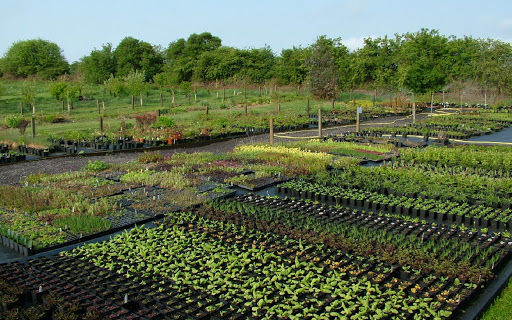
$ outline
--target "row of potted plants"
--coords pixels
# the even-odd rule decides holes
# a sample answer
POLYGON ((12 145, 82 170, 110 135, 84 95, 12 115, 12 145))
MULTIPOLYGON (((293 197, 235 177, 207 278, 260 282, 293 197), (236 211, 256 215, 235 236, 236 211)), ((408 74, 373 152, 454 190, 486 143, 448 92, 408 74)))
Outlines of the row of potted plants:
POLYGON ((432 199, 418 198, 373 192, 351 188, 341 188, 334 186, 327 186, 304 180, 294 180, 278 185, 277 191, 285 195, 300 198, 313 200, 335 205, 344 205, 363 208, 367 210, 381 211, 436 221, 440 223, 463 223, 467 225, 482 228, 488 228, 495 231, 512 231, 512 212, 511 208, 503 209, 498 209, 481 205, 472 205, 450 201, 432 199))

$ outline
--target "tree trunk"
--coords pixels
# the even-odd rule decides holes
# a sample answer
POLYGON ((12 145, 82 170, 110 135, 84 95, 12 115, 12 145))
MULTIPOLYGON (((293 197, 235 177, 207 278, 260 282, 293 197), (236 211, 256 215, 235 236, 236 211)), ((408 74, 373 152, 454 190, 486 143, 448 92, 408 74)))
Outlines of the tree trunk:
POLYGON ((376 101, 377 89, 374 89, 373 101, 372 103, 373 107, 375 107, 376 101))
POLYGON ((68 115, 70 112, 71 108, 71 104, 69 99, 68 98, 67 105, 67 109, 68 115))
POLYGON ((226 102, 225 101, 225 88, 223 88, 223 90, 222 103, 226 102))
POLYGON ((102 99, 102 108, 104 112, 105 110, 105 103, 102 99))
POLYGON ((64 113, 64 102, 62 99, 61 104, 62 113, 64 113))
POLYGON ((247 98, 247 89, 245 86, 244 91, 244 100, 248 99, 247 98))
POLYGON ((245 102, 244 107, 244 113, 246 117, 248 113, 248 106, 247 102, 245 102))
POLYGON ((198 89, 194 90, 194 101, 197 102, 197 90, 198 89))
POLYGON ((163 108, 163 104, 164 102, 163 98, 163 94, 164 93, 160 92, 160 102, 161 108, 163 108))
POLYGON ((188 103, 190 106, 191 102, 191 95, 189 92, 188 97, 188 103))
POLYGON ((143 106, 143 97, 141 92, 140 97, 140 106, 143 106))
POLYGON ((34 114, 35 116, 36 111, 35 107, 35 103, 32 103, 32 114, 34 114))
POLYGON ((260 98, 261 96, 261 86, 258 86, 259 94, 260 98))
POLYGON ((132 104, 132 108, 134 111, 135 102, 135 98, 133 94, 131 97, 132 102, 131 100, 132 104))
POLYGON ((278 113, 280 113, 280 106, 281 108, 280 103, 278 103, 277 110, 278 113))
POLYGON ((98 98, 97 100, 96 98, 96 102, 98 113, 99 115, 101 112, 99 102, 98 98))

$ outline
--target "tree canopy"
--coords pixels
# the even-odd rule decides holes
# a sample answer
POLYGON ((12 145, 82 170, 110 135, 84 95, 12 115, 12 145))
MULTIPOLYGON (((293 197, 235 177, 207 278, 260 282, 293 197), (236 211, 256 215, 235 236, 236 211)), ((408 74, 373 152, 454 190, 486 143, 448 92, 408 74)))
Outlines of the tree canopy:
POLYGON ((8 50, 5 54, 0 65, 3 73, 9 74, 17 77, 38 76, 45 79, 52 79, 62 74, 69 72, 69 65, 62 54, 62 51, 56 43, 40 39, 34 39, 23 41, 15 42, 8 50))

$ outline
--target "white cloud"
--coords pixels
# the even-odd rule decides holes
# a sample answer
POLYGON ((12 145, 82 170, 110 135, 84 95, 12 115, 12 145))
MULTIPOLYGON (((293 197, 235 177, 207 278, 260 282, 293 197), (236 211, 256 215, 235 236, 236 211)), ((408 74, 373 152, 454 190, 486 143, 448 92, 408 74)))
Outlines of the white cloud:
POLYGON ((363 47, 364 45, 364 39, 373 36, 365 36, 363 37, 351 37, 346 39, 342 39, 342 43, 350 50, 353 51, 363 47))

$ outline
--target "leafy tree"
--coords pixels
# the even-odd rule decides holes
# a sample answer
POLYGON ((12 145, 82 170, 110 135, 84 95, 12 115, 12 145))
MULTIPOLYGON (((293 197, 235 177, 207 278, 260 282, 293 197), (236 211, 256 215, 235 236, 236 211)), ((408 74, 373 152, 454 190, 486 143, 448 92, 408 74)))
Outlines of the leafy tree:
POLYGON ((180 89, 184 92, 185 96, 188 98, 188 102, 190 105, 191 94, 192 90, 191 89, 191 83, 187 81, 183 81, 180 85, 180 89))
MULTIPOLYGON (((125 87, 127 91, 131 96, 132 100, 132 109, 134 109, 135 105, 135 96, 142 96, 142 94, 145 88, 144 82, 145 78, 144 73, 136 70, 131 72, 126 76, 124 77, 124 81, 125 87)), ((142 104, 142 97, 141 99, 141 106, 142 104)))
POLYGON ((203 53, 215 50, 221 46, 221 39, 207 32, 199 34, 191 34, 187 40, 183 39, 178 39, 177 41, 170 43, 166 53, 168 63, 167 66, 167 71, 170 75, 170 78, 172 82, 177 84, 183 81, 190 81, 193 79, 195 66, 200 57, 203 53))
POLYGON ((119 96, 123 91, 124 89, 124 82, 120 79, 112 74, 110 76, 104 83, 105 90, 109 92, 109 94, 114 96, 115 97, 119 96))
POLYGON ((160 93, 160 97, 161 107, 163 107, 163 89, 169 84, 169 80, 167 74, 163 72, 156 74, 153 78, 154 82, 157 86, 159 89, 160 93))
POLYGON ((25 77, 33 75, 48 79, 52 79, 59 75, 69 72, 69 65, 63 56, 60 48, 55 43, 40 39, 35 39, 23 41, 15 42, 8 50, 2 60, 1 66, 4 73, 19 77, 25 77))
POLYGON ((432 91, 438 91, 446 84, 447 80, 445 69, 445 59, 447 52, 447 45, 448 39, 440 34, 437 30, 422 29, 421 31, 414 33, 408 33, 402 36, 402 41, 399 56, 398 74, 399 78, 399 84, 416 94, 423 94, 432 91))
POLYGON ((24 81, 22 86, 21 89, 22 102, 27 105, 32 105, 32 113, 35 114, 35 84, 27 81, 24 81))
POLYGON ((79 92, 79 90, 77 86, 68 85, 66 89, 65 94, 66 95, 68 112, 68 114, 73 107, 74 101, 78 98, 79 92))
POLYGON ((308 60, 309 72, 310 87, 313 95, 320 98, 326 99, 330 99, 334 98, 336 90, 338 78, 338 68, 337 59, 348 52, 347 48, 341 44, 341 39, 329 39, 324 36, 320 36, 317 40, 311 47, 311 54, 308 60))
POLYGON ((147 42, 141 41, 131 37, 127 37, 122 40, 114 51, 114 57, 116 65, 116 76, 126 76, 134 70, 141 70, 145 76, 145 81, 151 80, 155 74, 161 72, 163 65, 163 56, 157 49, 147 42))
POLYGON ((309 54, 309 50, 304 48, 298 47, 294 47, 291 49, 282 49, 281 56, 277 58, 275 70, 276 75, 283 84, 289 84, 302 85, 305 81, 308 74, 308 70, 307 61, 309 54))
POLYGON ((93 50, 90 55, 82 58, 79 65, 79 69, 82 73, 84 80, 89 83, 93 83, 100 84, 107 80, 112 73, 113 75, 116 71, 116 64, 111 43, 106 43, 108 44, 103 45, 101 50, 93 50))
POLYGON ((61 101, 65 98, 68 85, 66 82, 59 81, 61 82, 52 82, 49 87, 49 91, 50 95, 54 97, 57 101, 61 101))

